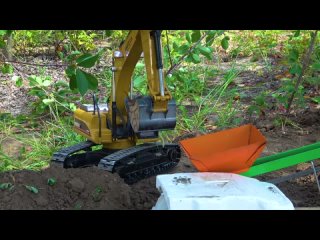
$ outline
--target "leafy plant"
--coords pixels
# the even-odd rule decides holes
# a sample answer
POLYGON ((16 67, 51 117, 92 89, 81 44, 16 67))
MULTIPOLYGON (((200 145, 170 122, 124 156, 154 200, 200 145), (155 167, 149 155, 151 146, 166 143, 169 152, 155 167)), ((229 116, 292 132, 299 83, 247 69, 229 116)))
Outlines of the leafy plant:
POLYGON ((266 100, 267 93, 263 92, 261 94, 257 96, 254 100, 254 104, 250 105, 248 109, 249 114, 251 115, 255 113, 260 116, 261 115, 265 115, 265 111, 268 106, 266 100))
POLYGON ((102 188, 98 186, 98 188, 97 186, 92 194, 92 197, 95 202, 100 201, 102 196, 101 193, 103 192, 102 188))
MULTIPOLYGON (((50 113, 57 120, 59 116, 62 112, 68 111, 72 112, 75 108, 74 102, 80 98, 74 94, 76 93, 70 90, 68 85, 66 81, 61 80, 57 81, 53 81, 50 76, 41 76, 31 75, 28 79, 29 90, 28 94, 37 98, 35 101, 31 103, 34 113, 38 115, 42 115, 45 113, 50 113)), ((15 76, 16 85, 21 86, 21 78, 15 76)))
MULTIPOLYGON (((272 95, 276 100, 279 108, 282 109, 284 108, 287 109, 290 96, 295 90, 295 82, 288 78, 285 78, 281 79, 281 87, 274 93, 272 95)), ((305 100, 304 95, 305 91, 304 86, 300 85, 297 90, 295 97, 295 101, 297 105, 301 107, 305 106, 305 100)))
POLYGON ((36 187, 28 185, 25 185, 26 189, 35 194, 38 194, 39 191, 36 187))
MULTIPOLYGON (((228 109, 230 110, 231 105, 223 106, 222 101, 225 100, 223 97, 229 85, 232 83, 239 73, 239 71, 233 68, 225 73, 221 83, 215 87, 210 90, 206 95, 201 96, 197 95, 193 95, 193 98, 195 110, 189 112, 185 106, 179 106, 180 113, 177 122, 177 129, 186 132, 200 131, 205 132, 206 130, 205 124, 204 124, 210 115, 214 115, 220 112, 224 112, 228 109)), ((234 115, 236 111, 229 111, 230 115, 224 115, 220 114, 220 124, 226 124, 234 115)))
POLYGON ((4 74, 12 74, 14 70, 13 66, 10 64, 5 63, 5 65, 4 63, 1 67, 1 72, 4 74))
POLYGON ((0 185, 0 189, 2 190, 6 190, 9 189, 10 190, 15 186, 11 183, 1 183, 0 185))
POLYGON ((85 71, 84 68, 90 68, 94 66, 101 56, 105 49, 101 49, 98 53, 94 55, 87 53, 81 54, 81 52, 77 51, 72 52, 66 59, 68 63, 68 66, 65 72, 70 81, 69 84, 71 90, 78 90, 82 96, 89 90, 96 90, 98 86, 98 81, 96 77, 92 74, 85 71))
POLYGON ((48 185, 50 186, 54 186, 56 183, 56 179, 54 178, 49 178, 47 182, 48 185))

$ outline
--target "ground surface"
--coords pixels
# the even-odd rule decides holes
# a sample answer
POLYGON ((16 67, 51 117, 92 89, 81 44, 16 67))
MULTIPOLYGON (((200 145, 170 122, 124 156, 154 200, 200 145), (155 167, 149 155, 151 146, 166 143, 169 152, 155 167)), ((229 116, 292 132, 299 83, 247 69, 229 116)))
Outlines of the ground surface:
MULTIPOLYGON (((63 169, 53 164, 51 167, 40 172, 26 171, 9 172, 0 174, 0 183, 9 182, 15 186, 12 189, 0 190, 0 209, 117 209, 121 210, 130 209, 151 209, 155 204, 159 196, 159 193, 155 186, 156 182, 155 177, 148 178, 130 186, 126 184, 117 175, 97 169, 96 167, 80 169, 63 169), (26 185, 35 187, 40 191, 36 194, 26 189, 26 185), (50 187, 47 182, 49 178, 56 178, 56 184, 50 187)), ((290 128, 286 128, 286 134, 283 134, 280 129, 264 132, 268 142, 263 155, 268 155, 272 154, 319 141, 320 126, 306 127, 303 131, 290 128)), ((279 184, 278 186, 283 192, 293 203, 295 207, 313 207, 320 206, 320 194, 318 191, 314 176, 310 175, 292 181, 279 184)), ((310 167, 310 164, 299 164, 301 165, 269 174, 264 175, 258 178, 265 181, 273 178, 304 170, 310 167)), ((179 172, 192 172, 196 171, 189 159, 183 156, 178 166, 171 170, 170 173, 179 172)))
MULTIPOLYGON (((0 173, 0 183, 8 182, 14 185, 11 189, 0 190, 0 209, 151 209, 159 197, 159 193, 155 186, 155 177, 143 180, 131 186, 127 185, 116 175, 93 168, 77 169, 63 169, 56 166, 52 166, 40 172, 22 171, 0 173), (56 184, 50 187, 47 182, 49 178, 56 178, 56 184), (32 186, 38 189, 39 193, 33 193, 25 187, 32 186)), ((263 119, 257 119, 253 122, 267 138, 268 143, 262 155, 269 155, 316 142, 320 140, 320 114, 318 109, 309 109, 294 116, 298 127, 289 126, 289 127, 274 126, 271 120, 271 114, 263 119)), ((281 73, 281 69, 275 69, 268 72, 264 71, 266 62, 261 61, 243 71, 235 81, 243 93, 246 93, 246 99, 242 99, 244 104, 249 103, 263 89, 268 88, 272 90, 277 88, 276 74, 281 73)), ((296 207, 320 207, 320 194, 317 189, 314 176, 310 175, 296 180, 279 184, 278 186, 296 207)), ((26 90, 15 87, 11 80, 7 77, 0 81, 0 112, 10 112, 14 114, 28 112, 27 105, 30 100, 26 95, 26 90)), ((310 167, 310 164, 301 164, 297 166, 260 177, 259 179, 264 180, 300 171, 310 167)), ((182 157, 180 164, 170 172, 189 172, 196 171, 187 157, 182 157)), ((33 74, 40 70, 32 66, 21 68, 20 74, 33 74)), ((52 70, 47 73, 58 78, 64 73, 60 67, 52 70)), ((220 67, 228 69, 230 64, 222 62, 220 67)), ((239 60, 238 64, 248 64, 247 60, 239 60)), ((243 115, 243 123, 249 122, 243 115)), ((269 65, 273 67, 274 63, 271 59, 269 65)), ((12 145, 8 141, 7 146, 12 145)), ((185 138, 181 135, 180 139, 185 138)))

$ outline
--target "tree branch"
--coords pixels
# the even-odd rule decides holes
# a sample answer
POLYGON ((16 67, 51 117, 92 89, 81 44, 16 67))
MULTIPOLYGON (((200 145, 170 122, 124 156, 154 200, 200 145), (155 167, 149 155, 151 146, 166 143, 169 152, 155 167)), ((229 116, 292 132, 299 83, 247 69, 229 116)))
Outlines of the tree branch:
POLYGON ((179 58, 178 62, 172 66, 171 66, 169 70, 167 71, 165 76, 169 75, 175 68, 179 66, 187 55, 190 54, 191 51, 204 39, 207 35, 207 33, 206 33, 192 46, 191 46, 187 52, 179 58))
POLYGON ((25 65, 38 66, 50 66, 61 67, 65 67, 69 65, 65 64, 42 64, 30 63, 17 61, 13 61, 5 60, 4 63, 13 63, 25 65))
POLYGON ((318 30, 317 29, 314 33, 313 31, 311 38, 310 43, 307 54, 306 53, 305 57, 303 61, 303 64, 301 72, 296 83, 295 88, 293 92, 288 101, 288 105, 287 109, 286 114, 289 114, 290 110, 293 100, 298 88, 302 81, 304 74, 305 71, 308 65, 312 54, 316 39, 318 30))

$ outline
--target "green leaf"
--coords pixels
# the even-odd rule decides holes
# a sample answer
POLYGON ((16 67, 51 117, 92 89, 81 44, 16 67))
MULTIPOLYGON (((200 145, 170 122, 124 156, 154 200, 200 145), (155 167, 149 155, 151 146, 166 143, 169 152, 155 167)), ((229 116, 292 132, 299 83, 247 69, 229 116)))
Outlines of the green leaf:
POLYGON ((189 33, 186 33, 186 38, 189 43, 191 43, 192 42, 191 37, 189 33))
POLYGON ((201 37, 201 35, 200 30, 193 30, 193 32, 191 36, 192 42, 194 43, 198 41, 201 37))
POLYGON ((258 96, 255 100, 257 105, 260 106, 264 106, 265 104, 265 98, 262 96, 258 96))
POLYGON ((44 81, 43 81, 41 85, 46 87, 51 85, 51 81, 50 80, 46 80, 44 81))
POLYGON ((299 56, 299 53, 297 49, 292 49, 289 53, 289 61, 290 63, 294 63, 298 60, 299 56))
POLYGON ((141 86, 142 88, 145 82, 145 78, 141 77, 143 76, 139 76, 135 78, 134 81, 134 85, 138 90, 139 88, 140 90, 141 86))
POLYGON ((105 30, 105 34, 108 38, 109 37, 112 35, 113 31, 111 30, 105 30))
POLYGON ((26 189, 33 193, 37 194, 39 192, 37 188, 33 186, 25 185, 26 189))
POLYGON ((258 115, 260 112, 260 108, 257 106, 253 105, 249 107, 248 110, 249 114, 253 114, 255 111, 258 115))
POLYGON ((1 69, 2 73, 5 74, 12 74, 14 70, 13 66, 10 64, 5 64, 7 63, 3 64, 2 68, 1 69))
POLYGON ((62 61, 64 58, 64 53, 62 52, 58 52, 58 56, 62 61))
POLYGON ((54 102, 54 99, 43 99, 42 102, 47 105, 50 105, 50 103, 54 102))
POLYGON ((76 61, 78 65, 79 66, 87 68, 89 68, 93 67, 99 58, 100 55, 99 54, 93 55, 86 53, 79 57, 76 61))
POLYGON ((296 32, 295 30, 293 37, 299 37, 300 35, 301 30, 297 30, 296 32))
POLYGON ((298 63, 296 63, 292 65, 289 71, 291 74, 295 74, 300 75, 302 71, 302 68, 300 64, 298 63))
POLYGON ((175 51, 179 48, 176 42, 173 42, 173 48, 175 51))
POLYGON ((199 55, 195 54, 193 54, 191 55, 194 63, 200 63, 200 59, 199 55))
POLYGON ((185 44, 181 46, 178 48, 178 53, 181 54, 185 54, 189 49, 189 45, 185 44))
POLYGON ((98 86, 98 82, 97 78, 93 75, 89 73, 85 72, 81 70, 85 76, 88 82, 88 88, 91 90, 96 90, 98 86))
POLYGON ((55 185, 56 183, 56 179, 54 178, 49 178, 47 182, 48 185, 51 186, 55 185))
MULTIPOLYGON (((98 85, 98 81, 96 77, 89 73, 85 72, 80 69, 77 69, 76 72, 76 85, 81 95, 84 95, 88 90, 89 89, 93 90, 97 89, 98 85)), ((72 78, 70 84, 72 83, 73 79, 72 81, 72 78)))
POLYGON ((187 63, 192 62, 194 61, 191 54, 190 54, 185 58, 185 62, 189 62, 187 63))
POLYGON ((70 66, 67 67, 65 71, 66 75, 69 77, 70 77, 76 74, 76 68, 75 67, 70 65, 70 66))
POLYGON ((209 59, 212 59, 212 50, 213 52, 212 48, 201 46, 198 47, 198 48, 201 54, 202 54, 209 59))
POLYGON ((2 36, 8 33, 6 32, 9 30, 0 30, 0 36, 2 36))
POLYGON ((79 91, 82 96, 86 93, 89 88, 89 82, 87 78, 86 77, 85 73, 80 69, 76 69, 76 81, 77 87, 79 91))
POLYGON ((23 80, 20 76, 16 76, 16 75, 12 77, 12 80, 16 82, 15 83, 17 87, 21 87, 23 84, 23 80))
POLYGON ((76 75, 76 69, 75 67, 70 65, 70 67, 69 65, 65 71, 66 74, 69 79, 69 86, 71 90, 73 90, 77 88, 76 75))
POLYGON ((312 98, 312 102, 313 101, 318 104, 320 103, 320 97, 319 96, 317 97, 312 98))
POLYGON ((82 54, 81 53, 80 51, 74 51, 69 55, 67 56, 67 60, 71 61, 72 60, 78 55, 82 54))
POLYGON ((10 183, 1 183, 0 185, 0 189, 3 190, 9 189, 13 187, 14 186, 10 183))
POLYGON ((320 62, 317 62, 312 65, 312 69, 316 71, 320 71, 320 62))
POLYGON ((217 31, 218 30, 209 30, 208 32, 208 36, 213 37, 216 35, 217 31))
POLYGON ((73 75, 69 77, 70 82, 69 80, 69 86, 71 90, 73 90, 77 89, 77 84, 76 75, 73 75))
POLYGON ((37 85, 36 76, 34 75, 32 75, 28 77, 29 82, 29 86, 32 86, 30 87, 35 86, 37 85))
POLYGON ((5 47, 6 46, 5 42, 1 39, 0 40, 0 49, 5 47))
POLYGON ((198 47, 198 48, 202 54, 208 54, 212 53, 212 48, 201 46, 198 47))
POLYGON ((227 50, 229 46, 229 41, 231 39, 227 36, 225 36, 221 41, 221 45, 224 50, 227 50))
POLYGON ((77 107, 74 103, 71 103, 70 102, 69 107, 72 111, 74 111, 78 108, 77 107))
POLYGON ((60 80, 56 82, 55 85, 57 87, 61 86, 62 87, 68 87, 68 85, 66 81, 65 81, 60 80))

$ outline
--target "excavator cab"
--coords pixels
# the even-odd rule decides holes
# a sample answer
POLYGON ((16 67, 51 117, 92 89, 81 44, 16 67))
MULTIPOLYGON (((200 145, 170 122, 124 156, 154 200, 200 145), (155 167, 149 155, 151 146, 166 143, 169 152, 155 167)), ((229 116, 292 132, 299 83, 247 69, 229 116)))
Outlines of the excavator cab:
POLYGON ((95 165, 104 170, 118 173, 128 183, 133 183, 143 178, 158 174, 177 165, 181 156, 181 151, 178 144, 163 144, 159 142, 159 131, 174 129, 176 124, 176 104, 164 80, 162 51, 160 30, 131 30, 126 39, 113 54, 112 79, 112 89, 109 103, 99 104, 93 95, 93 104, 83 104, 74 112, 74 130, 79 134, 85 137, 87 141, 62 149, 54 154, 52 160, 66 168, 95 165), (142 55, 144 58, 147 76, 147 87, 150 93, 146 96, 134 97, 132 93, 133 86, 132 75, 135 67, 142 55), (102 150, 91 150, 94 145, 102 145, 102 150))

